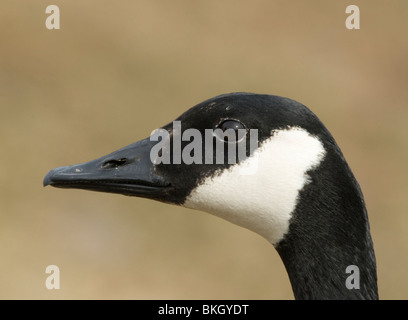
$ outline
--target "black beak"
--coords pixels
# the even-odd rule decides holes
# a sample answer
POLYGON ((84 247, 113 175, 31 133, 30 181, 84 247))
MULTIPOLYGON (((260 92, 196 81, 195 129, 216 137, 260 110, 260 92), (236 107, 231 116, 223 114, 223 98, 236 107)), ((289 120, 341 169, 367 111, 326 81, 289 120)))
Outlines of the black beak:
POLYGON ((150 158, 150 152, 152 147, 156 142, 152 142, 147 138, 123 148, 108 155, 92 161, 76 165, 56 168, 52 170, 45 176, 43 184, 61 188, 71 188, 113 193, 142 197, 158 200, 164 200, 170 185, 165 179, 156 173, 154 164, 150 158))

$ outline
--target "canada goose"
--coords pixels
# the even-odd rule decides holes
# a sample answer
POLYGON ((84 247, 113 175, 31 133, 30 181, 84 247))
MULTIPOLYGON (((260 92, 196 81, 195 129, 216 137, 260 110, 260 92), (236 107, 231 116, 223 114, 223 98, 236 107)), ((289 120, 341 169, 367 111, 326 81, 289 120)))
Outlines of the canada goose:
POLYGON ((374 252, 364 200, 359 186, 333 137, 316 116, 305 106, 293 100, 277 96, 246 93, 230 93, 212 98, 193 107, 160 130, 170 134, 142 140, 98 159, 86 163, 52 169, 45 177, 44 186, 50 185, 63 188, 74 188, 115 193, 146 198, 206 211, 260 234, 276 248, 287 270, 296 299, 378 299, 376 265, 374 252), (193 149, 197 160, 190 165, 180 160, 180 156, 173 152, 178 143, 182 150, 187 147, 186 160, 193 155, 187 145, 194 141, 206 151, 201 153, 193 149), (244 140, 246 157, 233 161, 227 161, 227 156, 233 153, 227 147, 244 140), (359 287, 349 288, 346 284, 348 266, 357 266, 359 271, 359 287), (208 141, 221 145, 223 161, 216 161, 216 150, 208 150, 208 141), (209 140, 188 134, 188 129, 195 129, 205 138, 209 128, 213 130, 209 140), (249 135, 255 128, 257 143, 254 148, 249 135), (219 133, 232 129, 234 134, 227 139, 219 133), (171 159, 167 164, 163 159, 171 159), (157 152, 152 156, 155 147, 157 152))

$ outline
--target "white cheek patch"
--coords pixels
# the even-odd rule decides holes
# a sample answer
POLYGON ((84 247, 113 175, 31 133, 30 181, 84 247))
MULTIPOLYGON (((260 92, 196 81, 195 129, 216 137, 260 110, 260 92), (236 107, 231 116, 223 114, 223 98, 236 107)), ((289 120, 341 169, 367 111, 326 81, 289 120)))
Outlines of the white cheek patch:
POLYGON ((259 234, 273 244, 277 244, 287 232, 289 227, 289 221, 296 206, 299 192, 310 180, 307 171, 318 166, 324 157, 325 150, 320 140, 298 126, 288 129, 276 131, 273 136, 262 143, 252 156, 222 172, 217 172, 214 176, 206 178, 204 182, 195 188, 186 199, 184 206, 208 212, 259 234), (242 174, 243 169, 248 166, 257 168, 253 174, 242 174), (251 161, 258 161, 252 166, 251 161))

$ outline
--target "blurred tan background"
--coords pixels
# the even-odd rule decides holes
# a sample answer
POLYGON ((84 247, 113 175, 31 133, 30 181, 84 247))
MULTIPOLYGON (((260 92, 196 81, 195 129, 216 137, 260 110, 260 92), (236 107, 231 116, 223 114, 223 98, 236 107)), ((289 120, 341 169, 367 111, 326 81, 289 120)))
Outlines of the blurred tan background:
POLYGON ((280 258, 272 246, 259 236, 208 214, 147 200, 116 195, 42 187, 43 176, 52 168, 87 161, 149 136, 152 130, 171 121, 191 106, 215 95, 237 91, 275 94, 298 100, 313 110, 333 133, 360 183, 367 203, 377 258, 380 297, 384 299, 408 299, 407 167, 408 73, 408 2, 404 0, 380 1, 232 1, 106 1, 40 1, 21 0, 0 2, 0 299, 293 299, 290 283, 280 258), (350 4, 358 5, 361 12, 361 30, 345 29, 345 7, 350 4), (45 268, 51 264, 59 265, 61 273, 61 290, 47 290, 45 268), (61 13, 61 30, 47 30, 45 8, 52 4, 58 5, 61 13))

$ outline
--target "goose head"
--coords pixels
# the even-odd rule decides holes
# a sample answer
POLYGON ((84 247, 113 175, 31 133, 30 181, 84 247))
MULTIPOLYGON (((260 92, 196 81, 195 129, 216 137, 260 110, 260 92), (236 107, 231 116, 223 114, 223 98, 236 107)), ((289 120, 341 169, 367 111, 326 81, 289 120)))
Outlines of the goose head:
POLYGON ((90 162, 53 169, 45 177, 43 184, 61 188, 73 188, 114 193, 151 199, 204 211, 256 232, 272 244, 280 255, 290 278, 295 298, 300 299, 377 299, 376 264, 367 215, 362 192, 334 138, 313 112, 303 105, 293 100, 277 96, 246 93, 232 93, 215 97, 196 105, 168 124, 156 130, 147 138, 90 162), (347 282, 350 275, 347 270, 351 265, 358 269, 358 285, 350 287, 347 282))

